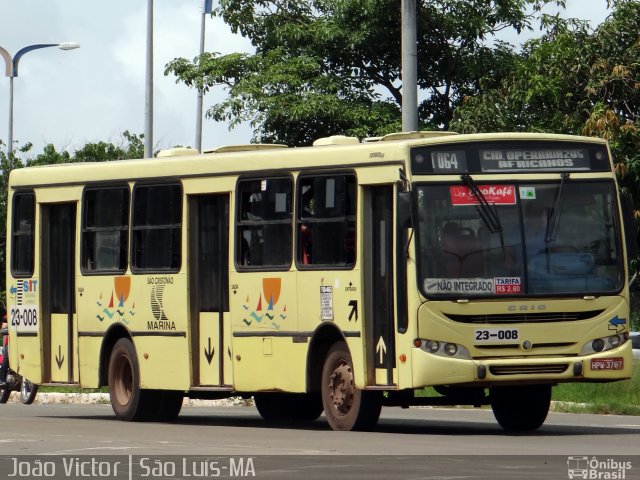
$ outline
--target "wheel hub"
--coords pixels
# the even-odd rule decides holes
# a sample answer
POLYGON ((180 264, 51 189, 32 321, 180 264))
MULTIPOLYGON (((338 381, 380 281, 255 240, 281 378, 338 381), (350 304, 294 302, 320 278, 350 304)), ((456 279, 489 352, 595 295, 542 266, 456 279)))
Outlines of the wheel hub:
POLYGON ((347 414, 352 407, 354 394, 353 375, 350 365, 344 364, 337 367, 333 372, 330 377, 329 389, 331 401, 340 414, 347 414))

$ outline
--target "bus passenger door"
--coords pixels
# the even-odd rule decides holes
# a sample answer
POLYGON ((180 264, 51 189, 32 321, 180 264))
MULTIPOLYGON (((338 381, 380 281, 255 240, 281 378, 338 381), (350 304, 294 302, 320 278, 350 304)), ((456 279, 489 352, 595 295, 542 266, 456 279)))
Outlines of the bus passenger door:
POLYGON ((230 325, 228 287, 229 268, 228 264, 229 252, 229 194, 213 194, 211 195, 194 195, 189 197, 189 267, 190 313, 193 386, 223 386, 231 383, 231 363, 229 356, 225 362, 225 355, 230 355, 230 325))
POLYGON ((367 376, 367 385, 394 385, 395 353, 393 260, 393 185, 365 187, 364 194, 365 219, 363 236, 364 240, 365 304, 365 317, 367 376))
POLYGON ((76 203, 42 204, 42 226, 41 255, 42 283, 41 287, 43 308, 43 353, 44 363, 43 382, 60 383, 74 383, 78 381, 76 373, 78 362, 74 339, 76 338, 75 297, 76 203))

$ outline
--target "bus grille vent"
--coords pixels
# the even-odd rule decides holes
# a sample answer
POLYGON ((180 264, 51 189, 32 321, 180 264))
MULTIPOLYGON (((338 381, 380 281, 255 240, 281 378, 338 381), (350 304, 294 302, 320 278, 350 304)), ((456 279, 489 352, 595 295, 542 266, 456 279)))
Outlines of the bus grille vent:
POLYGON ((520 312, 509 314, 490 314, 486 315, 480 314, 467 315, 449 314, 444 314, 450 319, 460 323, 477 324, 510 324, 531 323, 554 322, 561 322, 583 320, 591 319, 601 314, 605 310, 591 310, 593 311, 573 312, 546 312, 534 313, 520 312))
POLYGON ((566 362, 561 364, 533 365, 517 365, 495 366, 491 366, 490 369, 491 374, 498 376, 503 375, 515 375, 538 374, 560 374, 566 371, 569 365, 566 362))

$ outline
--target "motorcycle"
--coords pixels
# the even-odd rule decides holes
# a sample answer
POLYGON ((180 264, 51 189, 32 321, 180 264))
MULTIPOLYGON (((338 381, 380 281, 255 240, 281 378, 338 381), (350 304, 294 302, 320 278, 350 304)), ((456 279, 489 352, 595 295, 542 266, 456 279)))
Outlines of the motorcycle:
POLYGON ((20 398, 22 403, 27 405, 33 403, 36 397, 38 390, 38 386, 11 369, 9 365, 9 355, 8 344, 9 338, 7 324, 3 322, 1 331, 2 335, 2 346, 0 349, 0 404, 7 403, 12 391, 20 391, 20 398))

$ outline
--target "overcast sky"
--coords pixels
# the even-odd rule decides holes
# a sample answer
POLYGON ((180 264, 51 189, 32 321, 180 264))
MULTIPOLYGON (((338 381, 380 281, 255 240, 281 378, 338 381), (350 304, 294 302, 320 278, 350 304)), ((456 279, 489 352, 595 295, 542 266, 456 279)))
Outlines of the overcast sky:
MULTIPOLYGON (((40 153, 45 144, 52 143, 59 149, 75 149, 90 141, 104 140, 118 142, 120 133, 125 130, 141 134, 144 130, 145 43, 146 39, 146 0, 111 0, 104 2, 85 0, 0 0, 0 45, 12 55, 25 46, 38 43, 79 42, 82 48, 66 52, 53 48, 29 52, 20 60, 19 77, 14 80, 14 139, 21 145, 28 140, 34 144, 33 153, 40 153)), ((182 84, 176 84, 174 76, 164 77, 163 70, 167 62, 177 57, 193 58, 198 54, 202 0, 155 0, 154 107, 154 144, 159 148, 194 144, 196 93, 182 84)), ((206 18, 206 50, 226 53, 251 50, 250 41, 231 34, 228 28, 217 18, 206 18)), ((229 132, 227 125, 204 120, 203 148, 230 144, 249 143, 251 131, 246 125, 229 132)), ((608 13, 605 0, 567 0, 567 16, 589 19, 595 26, 603 21, 608 13)), ((7 141, 9 79, 3 76, 0 80, 0 140, 7 141)), ((205 97, 205 109, 223 97, 225 92, 219 86, 205 97)), ((506 37, 513 43, 518 43, 523 37, 506 37)), ((5 71, 0 56, 0 74, 5 71)))

